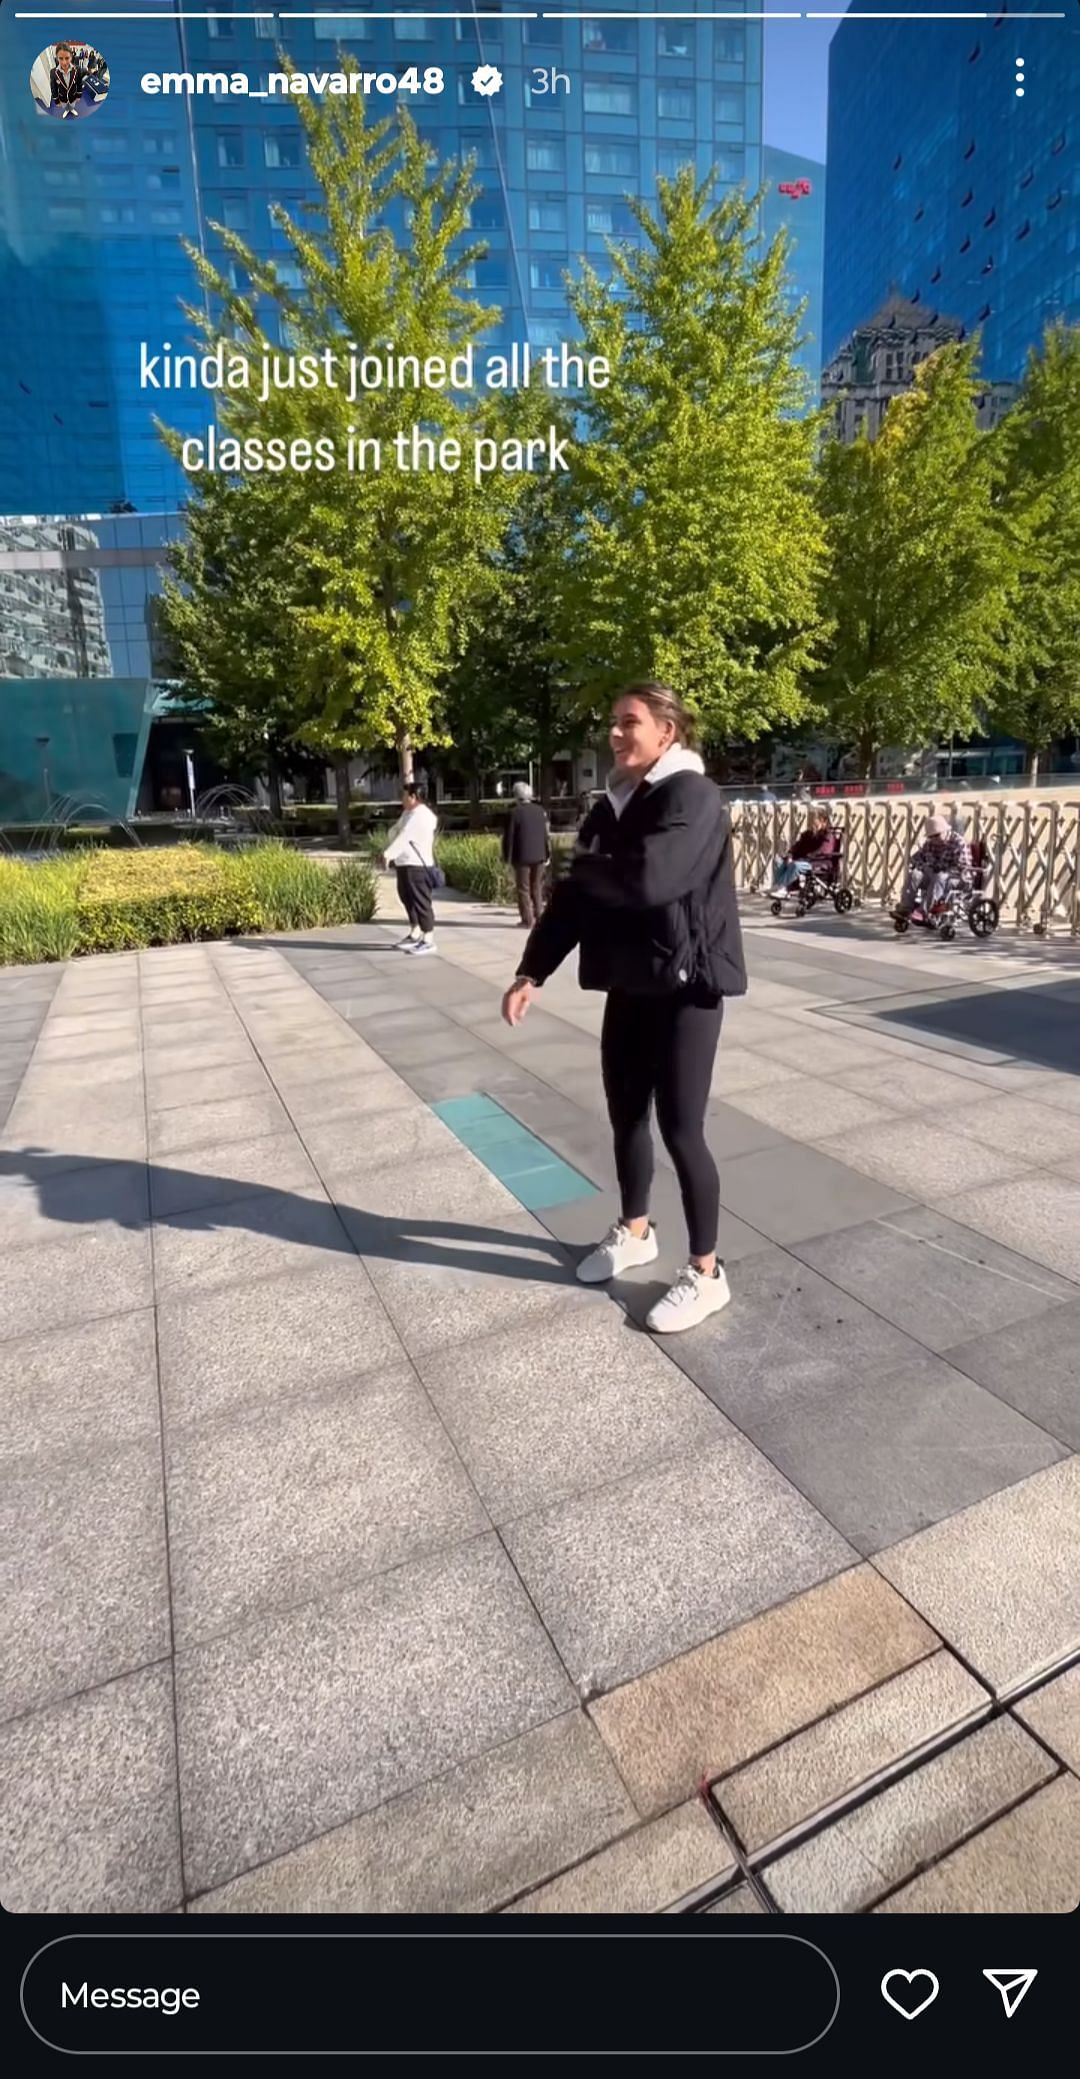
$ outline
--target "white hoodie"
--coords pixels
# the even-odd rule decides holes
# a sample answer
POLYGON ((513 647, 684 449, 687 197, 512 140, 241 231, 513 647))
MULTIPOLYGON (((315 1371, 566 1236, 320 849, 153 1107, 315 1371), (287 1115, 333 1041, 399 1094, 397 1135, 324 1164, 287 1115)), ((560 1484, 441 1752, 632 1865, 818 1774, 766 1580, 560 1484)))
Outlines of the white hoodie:
POLYGON ((620 778, 617 769, 607 781, 606 794, 617 817, 621 815, 640 784, 652 786, 678 773, 689 772, 704 774, 704 763, 698 753, 680 744, 673 744, 644 776, 640 782, 630 777, 620 778))
POLYGON ((434 840, 438 825, 437 817, 426 803, 419 803, 414 807, 403 812, 391 832, 384 855, 387 866, 422 866, 430 869, 434 864, 434 840))

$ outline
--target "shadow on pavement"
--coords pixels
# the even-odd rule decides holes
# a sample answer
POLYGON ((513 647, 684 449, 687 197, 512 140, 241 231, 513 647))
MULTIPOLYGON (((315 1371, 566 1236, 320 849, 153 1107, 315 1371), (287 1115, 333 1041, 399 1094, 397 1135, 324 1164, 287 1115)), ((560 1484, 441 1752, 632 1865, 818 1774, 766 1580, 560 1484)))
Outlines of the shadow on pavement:
POLYGON ((331 1202, 243 1180, 107 1158, 88 1158, 73 1169, 67 1157, 32 1148, 0 1152, 0 1178, 30 1183, 37 1189, 39 1210, 47 1221, 84 1227, 98 1220, 135 1232, 153 1225, 209 1232, 238 1231, 296 1242, 299 1247, 517 1278, 527 1282, 564 1283, 570 1274, 570 1258, 553 1237, 454 1221, 379 1214, 355 1203, 331 1202), (213 1187, 221 1201, 183 1210, 188 1185, 196 1198, 213 1187), (160 1211, 160 1201, 175 1200, 177 1209, 160 1211))
MULTIPOLYGON (((886 999, 874 1008, 864 1000, 858 1007, 858 1022, 871 1032, 878 1023, 892 1031, 902 1030, 915 1037, 924 1032, 954 1044, 975 1046, 1066 1073, 1080 1073, 1080 985, 1074 981, 1031 988, 988 989, 921 1002, 886 999)), ((844 1019, 844 1013, 834 1010, 831 1015, 844 1019)))

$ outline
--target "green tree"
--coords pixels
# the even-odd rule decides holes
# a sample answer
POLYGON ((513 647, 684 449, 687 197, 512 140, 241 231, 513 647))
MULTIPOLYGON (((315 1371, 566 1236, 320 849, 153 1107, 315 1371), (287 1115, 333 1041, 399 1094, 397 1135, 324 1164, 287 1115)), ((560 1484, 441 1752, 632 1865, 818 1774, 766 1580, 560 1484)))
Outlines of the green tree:
MULTIPOLYGON (((445 362, 482 337, 498 315, 466 293, 472 264, 485 248, 466 241, 474 184, 469 168, 437 162, 407 114, 369 126, 361 95, 298 103, 318 198, 296 221, 279 208, 274 215, 293 252, 298 286, 287 285, 272 262, 257 259, 237 234, 215 225, 245 288, 189 247, 208 307, 187 312, 204 346, 247 359, 252 380, 219 394, 218 434, 239 441, 331 441, 339 463, 330 473, 288 471, 270 478, 233 473, 226 529, 215 515, 213 583, 206 585, 195 553, 180 576, 192 591, 188 650, 194 673, 199 614, 205 622, 230 578, 240 574, 267 608, 259 623, 266 642, 245 641, 231 675, 245 679, 246 698, 289 723, 298 742, 335 748, 339 780, 348 752, 394 746, 404 777, 412 771, 414 747, 436 738, 434 715, 440 685, 491 584, 490 558, 523 479, 496 471, 477 485, 470 462, 475 439, 522 436, 535 427, 541 408, 538 394, 385 386, 350 404, 344 382, 260 393, 264 357, 347 355, 349 349, 445 362), (417 424, 437 441, 457 438, 463 457, 460 470, 398 469, 393 443, 417 424), (344 464, 351 433, 380 445, 382 466, 350 470, 344 464), (403 217, 409 227, 400 239, 389 226, 403 217), (265 577, 252 568, 267 556, 265 577)), ((218 500, 209 478, 197 477, 192 492, 192 528, 197 536, 199 509, 218 500)))
POLYGON ((660 179, 658 211, 630 202, 645 236, 641 250, 611 244, 611 281, 588 268, 570 294, 586 353, 608 359, 610 383, 587 393, 582 414, 588 436, 575 457, 575 490, 583 514, 572 547, 561 634, 577 680, 593 703, 630 676, 652 675, 675 683, 712 737, 753 737, 806 711, 802 683, 820 644, 824 530, 812 493, 817 421, 798 414, 805 401, 805 380, 793 362, 799 319, 785 303, 786 242, 762 251, 755 235, 755 202, 738 192, 715 202, 713 178, 698 184, 689 167, 672 180, 660 179))
POLYGON ((478 806, 481 774, 495 766, 535 761, 540 767, 540 791, 547 800, 553 791, 553 762, 557 752, 578 750, 591 724, 570 679, 569 665, 555 634, 561 616, 561 591, 567 580, 568 527, 573 509, 573 487, 557 477, 532 477, 494 558, 489 610, 471 633, 446 687, 442 716, 446 732, 472 776, 474 805, 478 806))
POLYGON ((1035 780, 1042 755, 1057 737, 1080 731, 1080 328, 1061 325, 1049 330, 1040 349, 1031 353, 1019 399, 997 433, 1005 456, 1005 506, 1023 543, 1023 566, 1016 605, 1009 621, 1005 672, 993 708, 994 722, 1027 745, 1029 779, 1035 780))
POLYGON ((827 441, 820 462, 820 499, 831 547, 833 572, 829 602, 835 626, 826 665, 815 681, 837 735, 856 745, 861 776, 873 778, 878 752, 887 745, 923 745, 946 733, 976 730, 1001 668, 1003 634, 1018 568, 1016 538, 998 502, 1001 474, 994 441, 976 428, 974 366, 977 344, 946 345, 917 368, 913 388, 892 402, 876 440, 827 441))

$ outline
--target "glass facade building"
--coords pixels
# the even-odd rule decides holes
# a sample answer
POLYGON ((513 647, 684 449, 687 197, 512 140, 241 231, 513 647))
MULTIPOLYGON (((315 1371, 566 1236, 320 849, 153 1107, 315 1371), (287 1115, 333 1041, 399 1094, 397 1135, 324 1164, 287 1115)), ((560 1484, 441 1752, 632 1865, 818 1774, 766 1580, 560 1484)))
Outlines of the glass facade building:
MULTIPOLYGON (((625 19, 625 8, 601 2, 585 17, 519 19, 479 4, 459 14, 380 19, 365 7, 315 20, 254 13, 185 16, 168 0, 135 0, 141 19, 101 21, 99 32, 113 81, 106 105, 86 120, 56 123, 39 117, 29 93, 29 69, 50 27, 0 12, 0 320, 5 383, 0 392, 0 512, 99 513, 124 500, 142 511, 175 508, 184 484, 153 429, 154 398, 138 388, 139 341, 186 343, 180 300, 196 294, 182 236, 229 264, 214 223, 234 229, 259 256, 290 266, 289 245, 269 217, 272 201, 292 212, 310 193, 296 102, 264 93, 283 47, 298 71, 331 72, 340 47, 376 70, 443 69, 443 94, 407 98, 420 128, 443 157, 475 154, 479 187, 472 232, 489 247, 476 269, 476 292, 503 314, 498 336, 548 346, 566 335, 565 275, 585 255, 603 267, 607 239, 637 236, 626 195, 655 199, 656 177, 686 162, 756 191, 761 179, 762 23, 703 5, 699 18, 625 19), (145 95, 139 81, 145 71, 246 72, 252 94, 145 95), (471 84, 480 62, 500 68, 502 93, 483 97, 471 84)), ((171 425, 196 433, 207 419, 207 399, 178 393, 155 401, 171 425)), ((376 95, 371 104, 380 116, 394 103, 376 95)))
POLYGON ((827 361, 894 294, 982 335, 982 373, 989 382, 1014 382, 1022 375, 1028 351, 1054 319, 1076 319, 1080 307, 1080 12, 1073 6, 1063 19, 1025 20, 1004 12, 971 20, 869 21, 874 0, 854 0, 830 47, 823 359, 827 361), (1026 61, 1026 90, 1016 93, 1016 59, 1026 61))
POLYGON ((770 244, 782 228, 787 231, 790 240, 788 265, 793 305, 806 305, 801 322, 801 344, 796 359, 809 378, 808 407, 817 403, 822 363, 822 315, 824 270, 825 164, 766 145, 764 152, 763 230, 770 244))

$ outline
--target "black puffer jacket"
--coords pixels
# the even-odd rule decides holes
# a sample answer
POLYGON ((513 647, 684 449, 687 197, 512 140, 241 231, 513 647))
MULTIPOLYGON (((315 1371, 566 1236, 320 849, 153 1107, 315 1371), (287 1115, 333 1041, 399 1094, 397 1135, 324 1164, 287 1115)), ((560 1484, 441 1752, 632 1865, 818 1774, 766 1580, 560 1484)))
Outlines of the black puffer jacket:
POLYGON ((580 946, 579 980, 585 989, 654 997, 692 986, 717 997, 744 994, 746 979, 732 865, 730 821, 718 790, 700 770, 678 769, 646 780, 635 789, 619 815, 609 795, 600 800, 583 825, 570 871, 556 886, 550 904, 528 938, 518 973, 541 985, 576 945, 580 946))

